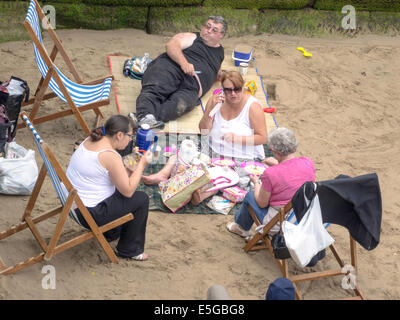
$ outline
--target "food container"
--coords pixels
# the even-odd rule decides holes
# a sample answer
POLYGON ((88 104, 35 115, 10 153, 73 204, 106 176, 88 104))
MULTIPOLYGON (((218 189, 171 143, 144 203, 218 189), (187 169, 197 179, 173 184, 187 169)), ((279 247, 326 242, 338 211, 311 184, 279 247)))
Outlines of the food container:
POLYGON ((232 186, 234 187, 230 187, 223 190, 222 196, 227 199, 235 203, 238 203, 243 201, 247 193, 248 192, 236 186, 232 186))
POLYGON ((123 162, 126 168, 127 168, 132 171, 134 171, 136 168, 140 160, 142 155, 138 152, 134 151, 134 152, 123 157, 123 162))

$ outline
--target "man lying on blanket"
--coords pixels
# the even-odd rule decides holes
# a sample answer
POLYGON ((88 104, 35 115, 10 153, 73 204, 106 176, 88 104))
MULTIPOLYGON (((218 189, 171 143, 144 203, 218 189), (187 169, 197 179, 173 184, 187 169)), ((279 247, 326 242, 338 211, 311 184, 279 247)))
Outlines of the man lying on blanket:
POLYGON ((142 89, 136 101, 136 108, 139 125, 146 123, 152 128, 162 129, 165 122, 171 121, 192 110, 199 102, 199 98, 206 94, 221 73, 221 65, 224 59, 224 49, 220 43, 226 32, 227 25, 223 17, 217 16, 210 16, 199 32, 193 33, 179 33, 172 37, 166 46, 166 51, 150 63, 142 78, 142 89))
MULTIPOLYGON (((254 160, 264 161, 265 157, 265 153, 263 145, 267 142, 267 132, 265 116, 261 104, 252 95, 248 94, 244 87, 244 80, 238 72, 234 71, 228 71, 223 73, 221 83, 224 94, 215 94, 207 102, 205 113, 200 121, 199 126, 202 135, 207 135, 207 146, 202 146, 202 154, 205 147, 211 150, 211 158, 232 158, 239 164, 245 161, 254 160)), ((142 176, 142 181, 148 185, 153 185, 169 179, 172 173, 176 172, 178 156, 175 155, 170 158, 165 166, 157 173, 147 176, 142 176)), ((193 205, 197 205, 207 197, 216 193, 201 193, 198 189, 193 195, 191 202, 193 205)), ((194 153, 189 161, 193 159, 194 153)))

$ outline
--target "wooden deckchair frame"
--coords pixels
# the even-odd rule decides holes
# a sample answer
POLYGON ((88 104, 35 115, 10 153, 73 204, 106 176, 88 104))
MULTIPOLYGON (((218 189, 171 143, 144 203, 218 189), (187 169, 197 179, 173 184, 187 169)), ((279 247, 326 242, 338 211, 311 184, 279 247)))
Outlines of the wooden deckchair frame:
MULTIPOLYGON (((256 232, 255 234, 247 243, 243 248, 245 252, 263 249, 267 248, 276 262, 283 276, 291 280, 295 288, 296 299, 302 299, 302 296, 296 285, 297 283, 342 275, 343 276, 347 275, 350 272, 342 272, 342 268, 346 265, 339 255, 333 244, 329 246, 329 247, 340 267, 340 269, 332 269, 321 271, 301 274, 299 275, 290 275, 288 268, 288 259, 280 260, 282 259, 276 259, 274 256, 271 240, 268 234, 269 230, 279 222, 280 222, 280 227, 292 208, 292 204, 290 201, 288 204, 280 209, 277 215, 266 224, 263 228, 263 233, 256 232)), ((351 265, 357 273, 357 264, 356 241, 350 235, 350 251, 351 265)), ((354 290, 355 296, 347 299, 365 300, 365 298, 356 284, 354 290)), ((257 226, 262 225, 250 205, 248 205, 248 209, 254 221, 257 226)), ((283 235, 282 228, 280 230, 283 235)))
MULTIPOLYGON (((98 127, 101 121, 104 117, 99 109, 100 106, 108 105, 111 101, 107 99, 77 107, 71 97, 68 91, 57 72, 54 63, 56 57, 59 52, 64 60, 75 79, 78 84, 89 85, 94 85, 102 83, 105 79, 110 78, 115 79, 112 75, 88 82, 84 83, 80 77, 76 69, 64 48, 61 41, 55 32, 37 1, 33 0, 36 5, 36 11, 40 20, 47 26, 47 30, 54 44, 50 57, 28 21, 24 21, 24 25, 48 68, 48 72, 45 78, 41 77, 33 98, 22 104, 22 107, 33 104, 29 117, 33 124, 37 124, 70 115, 74 114, 87 136, 91 131, 87 123, 80 112, 92 109, 97 114, 95 127, 98 127), (53 92, 45 94, 52 76, 53 77, 65 98, 70 109, 43 116, 36 118, 41 102, 58 96, 53 92)), ((17 129, 25 127, 25 123, 19 123, 17 129)))
MULTIPOLYGON (((57 207, 46 212, 37 217, 32 218, 32 212, 41 189, 48 172, 45 162, 42 165, 37 180, 23 215, 20 223, 11 227, 7 230, 0 233, 0 240, 4 239, 25 229, 29 228, 42 250, 42 252, 28 259, 13 266, 6 267, 0 257, 0 275, 5 275, 17 272, 43 260, 48 261, 56 254, 66 250, 75 246, 94 237, 96 238, 107 255, 114 264, 118 262, 116 255, 102 233, 128 222, 134 218, 131 212, 119 218, 100 227, 98 226, 73 187, 54 155, 46 143, 42 141, 41 145, 44 153, 56 172, 57 176, 64 185, 68 191, 69 195, 64 205, 57 207), (75 203, 91 230, 84 233, 62 243, 58 244, 64 225, 73 203, 75 203), (55 229, 48 243, 47 244, 36 226, 38 223, 59 214, 60 215, 55 229)), ((27 116, 24 111, 21 116, 27 116)))

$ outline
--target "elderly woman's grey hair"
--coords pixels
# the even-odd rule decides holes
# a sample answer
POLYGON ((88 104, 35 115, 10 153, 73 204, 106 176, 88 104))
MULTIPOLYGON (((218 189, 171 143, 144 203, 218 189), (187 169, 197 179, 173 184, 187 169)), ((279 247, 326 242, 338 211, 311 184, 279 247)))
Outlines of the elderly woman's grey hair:
POLYGON ((225 20, 222 16, 210 16, 209 15, 208 20, 212 20, 215 22, 213 23, 218 23, 222 24, 222 28, 221 32, 225 34, 227 30, 227 24, 225 20))
POLYGON ((295 152, 297 148, 298 143, 294 134, 291 130, 281 127, 272 131, 268 136, 268 145, 269 149, 278 153, 284 156, 288 155, 295 152))

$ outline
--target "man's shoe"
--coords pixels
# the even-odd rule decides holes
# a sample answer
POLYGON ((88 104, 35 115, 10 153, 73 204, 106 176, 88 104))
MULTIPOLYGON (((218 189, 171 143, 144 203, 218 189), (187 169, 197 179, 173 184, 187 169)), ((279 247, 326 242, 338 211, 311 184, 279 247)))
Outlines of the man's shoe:
POLYGON ((149 114, 148 114, 142 118, 139 122, 139 126, 141 126, 143 124, 147 124, 149 125, 151 129, 163 129, 165 126, 164 122, 160 121, 157 121, 154 116, 155 115, 149 114))

